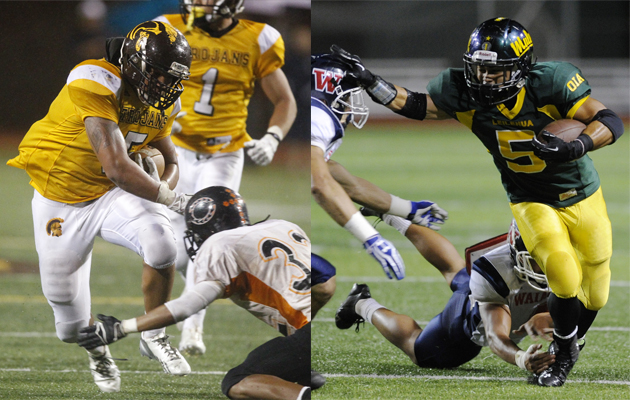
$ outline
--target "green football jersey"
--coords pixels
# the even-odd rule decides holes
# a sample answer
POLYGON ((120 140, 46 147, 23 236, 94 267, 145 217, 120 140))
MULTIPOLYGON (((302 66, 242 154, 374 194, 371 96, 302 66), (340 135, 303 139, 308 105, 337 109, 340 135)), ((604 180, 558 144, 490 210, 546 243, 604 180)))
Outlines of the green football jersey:
POLYGON ((563 119, 572 119, 576 111, 590 95, 591 89, 578 68, 567 62, 541 62, 535 64, 527 77, 525 85, 514 99, 508 102, 515 105, 509 110, 504 104, 483 108, 471 99, 468 93, 463 69, 447 69, 431 81, 427 87, 428 93, 437 108, 445 112, 469 128, 481 141, 489 151, 499 172, 510 202, 539 202, 555 207, 564 207, 577 203, 594 193, 600 186, 599 178, 591 159, 586 155, 577 160, 561 163, 543 161, 534 154, 531 141, 537 133, 554 120, 563 119))

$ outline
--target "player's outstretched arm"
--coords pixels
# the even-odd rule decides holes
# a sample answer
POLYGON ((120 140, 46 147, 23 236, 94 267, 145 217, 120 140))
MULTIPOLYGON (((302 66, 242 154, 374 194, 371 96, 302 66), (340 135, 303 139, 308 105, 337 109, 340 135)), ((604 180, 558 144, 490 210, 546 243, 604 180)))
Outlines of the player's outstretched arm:
POLYGON ((380 263, 388 277, 392 278, 390 271, 394 273, 397 279, 403 279, 405 275, 405 268, 404 263, 397 249, 388 241, 381 236, 361 214, 343 188, 332 176, 324 157, 323 150, 316 146, 311 146, 311 192, 316 202, 341 226, 350 232, 361 242, 368 253, 380 263))
POLYGON ((349 196, 351 200, 380 214, 389 214, 401 217, 409 220, 418 225, 427 227, 434 230, 439 230, 448 217, 448 213, 433 202, 425 200, 417 202, 403 199, 384 191, 376 185, 362 178, 353 175, 340 164, 329 159, 327 164, 331 175, 342 187, 349 196))
POLYGON ((506 362, 519 366, 522 369, 535 373, 541 373, 554 363, 556 357, 548 353, 539 351, 542 347, 541 343, 530 346, 526 351, 521 350, 509 337, 511 326, 511 316, 508 308, 506 304, 486 303, 479 302, 479 308, 480 314, 486 330, 486 336, 491 350, 506 362))

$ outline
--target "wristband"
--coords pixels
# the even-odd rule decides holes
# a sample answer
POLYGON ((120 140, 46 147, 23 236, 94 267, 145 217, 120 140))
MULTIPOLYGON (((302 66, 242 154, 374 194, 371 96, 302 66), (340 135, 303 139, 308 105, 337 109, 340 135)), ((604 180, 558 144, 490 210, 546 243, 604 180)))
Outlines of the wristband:
POLYGON ((519 350, 518 350, 515 355, 515 362, 518 367, 524 370, 528 370, 527 369, 525 365, 525 351, 519 350))
POLYGON ((169 184, 165 181, 161 181, 160 184, 157 198, 155 202, 169 206, 175 201, 176 195, 174 191, 170 190, 169 184))
POLYGON ((137 322, 137 318, 132 318, 134 319, 129 319, 121 321, 121 327, 123 331, 124 334, 135 333, 133 332, 138 332, 137 322))
POLYGON ((377 234, 379 234, 362 215, 357 211, 348 221, 344 226, 344 228, 354 235, 361 243, 365 243, 367 239, 377 234))
POLYGON ((398 216, 403 218, 407 218, 411 212, 412 208, 411 201, 400 198, 394 195, 391 195, 391 202, 390 207, 387 213, 398 216))
POLYGON ((267 133, 274 137, 280 143, 283 137, 283 132, 281 128, 276 125, 272 126, 267 129, 267 133))

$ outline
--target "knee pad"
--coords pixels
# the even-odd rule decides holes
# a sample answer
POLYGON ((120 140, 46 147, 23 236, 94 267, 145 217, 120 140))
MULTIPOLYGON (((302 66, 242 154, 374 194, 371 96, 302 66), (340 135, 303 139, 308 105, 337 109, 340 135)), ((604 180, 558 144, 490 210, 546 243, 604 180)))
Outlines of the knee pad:
POLYGON ((68 343, 76 343, 80 329, 89 325, 89 320, 77 320, 79 321, 68 322, 64 322, 56 323, 56 333, 58 338, 62 341, 68 343))
POLYGON ((569 253, 562 251, 557 251, 548 255, 545 261, 545 272, 552 292, 561 298, 569 298, 577 296, 580 288, 582 278, 580 269, 573 258, 569 253))
POLYGON ((177 255, 177 250, 175 240, 172 232, 170 228, 161 224, 154 224, 145 227, 139 231, 139 241, 142 248, 143 257, 146 264, 156 269, 163 269, 171 266, 176 261, 177 255))
POLYGON ((40 271, 42 282, 42 290, 47 300, 57 303, 69 303, 78 297, 80 281, 79 270, 82 264, 79 255, 66 249, 55 251, 51 251, 46 254, 44 259, 40 261, 40 271))
POLYGON ((336 275, 336 268, 332 264, 322 257, 317 255, 318 254, 311 253, 311 258, 312 274, 311 279, 312 285, 323 283, 327 281, 331 278, 336 275))

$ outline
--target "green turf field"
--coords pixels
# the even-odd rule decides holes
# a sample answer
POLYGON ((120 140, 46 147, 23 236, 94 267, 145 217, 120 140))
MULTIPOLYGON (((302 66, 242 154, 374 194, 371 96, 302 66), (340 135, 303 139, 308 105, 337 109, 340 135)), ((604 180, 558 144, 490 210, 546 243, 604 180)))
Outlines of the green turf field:
MULTIPOLYGON (((474 360, 454 370, 419 369, 400 351, 384 340, 373 326, 366 324, 357 335, 352 328, 343 332, 334 327, 334 313, 355 282, 367 282, 375 299, 392 310, 410 315, 423 326, 442 309, 451 294, 441 275, 421 257, 408 241, 392 228, 382 223, 377 228, 398 247, 406 263, 407 277, 402 281, 389 281, 376 261, 366 254, 357 240, 333 222, 315 203, 311 202, 313 252, 318 253, 333 263, 338 271, 336 295, 316 317, 313 324, 312 367, 327 376, 327 384, 313 394, 315 399, 457 399, 485 398, 492 399, 630 399, 630 262, 629 139, 627 134, 615 145, 591 154, 599 171, 614 232, 614 253, 611 265, 612 283, 609 303, 600 313, 587 337, 587 345, 564 388, 541 388, 527 383, 527 373, 500 360, 486 349, 474 360)), ((467 246, 507 231, 511 220, 511 213, 497 172, 488 153, 474 136, 456 125, 425 124, 414 130, 411 125, 355 129, 349 129, 342 145, 333 158, 352 172, 401 197, 415 200, 432 199, 449 212, 449 220, 441 231, 462 253, 467 246)))
MULTIPOLYGON (((34 244, 30 201, 33 191, 24 172, 4 165, 8 158, 17 154, 17 149, 3 148, 0 152, 0 221, 0 315, 2 319, 0 326, 0 399, 226 399, 219 386, 226 371, 242 362, 248 353, 262 343, 276 336, 274 330, 227 300, 221 300, 209 307, 205 323, 205 342, 208 349, 205 356, 188 358, 194 373, 185 377, 174 377, 163 373, 158 363, 139 355, 137 334, 111 346, 113 357, 128 359, 116 362, 122 373, 122 392, 115 394, 101 393, 91 379, 86 352, 75 345, 62 343, 55 335, 52 311, 43 297, 37 272, 31 272, 37 260, 34 244)), ((275 163, 266 168, 246 167, 240 192, 247 202, 251 221, 255 222, 268 216, 290 220, 310 232, 309 187, 309 167, 293 168, 275 163)), ((93 312, 129 318, 144 312, 140 285, 141 259, 132 252, 97 239, 94 250, 91 280, 93 312)), ((167 329, 175 344, 179 343, 179 331, 173 326, 167 329)), ((173 294, 179 296, 184 282, 177 276, 173 294)))

